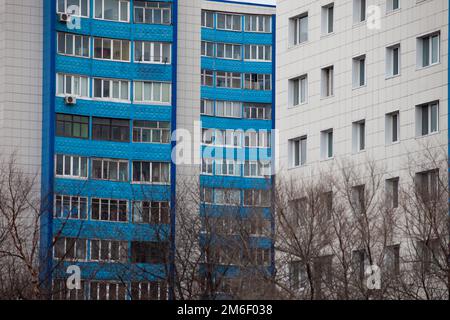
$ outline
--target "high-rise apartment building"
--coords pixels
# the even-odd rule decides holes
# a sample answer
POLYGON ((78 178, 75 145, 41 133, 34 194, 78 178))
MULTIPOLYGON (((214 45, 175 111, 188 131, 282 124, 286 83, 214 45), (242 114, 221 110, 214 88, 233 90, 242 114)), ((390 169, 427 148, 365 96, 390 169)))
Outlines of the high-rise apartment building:
MULTIPOLYGON (((192 214, 220 217, 230 206, 244 217, 254 206, 270 231, 270 180, 264 172, 271 164, 271 130, 274 125, 274 7, 225 1, 175 0, 47 0, 27 2, 9 1, 0 3, 1 48, 0 131, 2 157, 16 152, 17 163, 28 172, 39 176, 43 213, 41 219, 41 278, 56 299, 169 299, 171 292, 168 279, 174 274, 175 225, 176 217, 177 179, 190 178, 198 184, 196 192, 203 198, 192 214), (177 161, 172 152, 184 130, 191 136, 188 145, 194 155, 189 161, 177 161), (69 291, 66 287, 67 270, 74 266, 81 268, 81 289, 69 291)), ((272 242, 256 231, 252 235, 252 258, 268 268, 273 265, 272 242)), ((236 265, 226 276, 234 278, 240 268, 236 265)), ((233 259, 238 262, 242 257, 241 253, 233 259)))
MULTIPOLYGON (((447 156, 448 138, 448 1, 440 0, 421 1, 389 0, 302 1, 288 0, 277 3, 277 18, 276 127, 279 131, 279 178, 318 185, 325 176, 338 178, 345 169, 348 186, 341 179, 338 185, 329 185, 330 207, 337 198, 344 198, 346 189, 350 205, 355 211, 361 211, 361 206, 366 206, 366 210, 373 210, 375 199, 388 199, 386 210, 392 210, 393 222, 401 211, 403 203, 406 193, 401 194, 423 174, 436 183, 435 169, 440 169, 442 181, 446 181, 446 166, 438 168, 429 157, 435 152, 447 156), (371 185, 368 163, 376 163, 376 179, 381 179, 378 186, 371 185)), ((398 246, 394 261, 407 261, 411 242, 395 233, 392 238, 387 238, 386 246, 398 246)), ((290 275, 295 287, 306 281, 303 257, 293 255, 290 275)), ((317 253, 331 258, 328 266, 341 262, 342 258, 329 248, 317 253)), ((360 261, 364 275, 369 245, 365 243, 359 249, 365 250, 366 258, 360 261)), ((298 203, 297 199, 289 199, 293 203, 298 203)), ((383 209, 378 214, 382 220, 383 209)), ((382 263, 377 260, 371 264, 382 263)))

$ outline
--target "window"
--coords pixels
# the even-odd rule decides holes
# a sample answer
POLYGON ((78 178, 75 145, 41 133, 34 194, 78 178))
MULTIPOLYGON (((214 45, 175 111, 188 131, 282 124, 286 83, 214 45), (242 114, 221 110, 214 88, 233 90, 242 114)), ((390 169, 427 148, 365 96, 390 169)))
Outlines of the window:
POLYGON ((419 67, 425 67, 430 66, 436 64, 440 62, 440 33, 435 33, 433 34, 418 38, 417 45, 418 52, 417 59, 417 63, 419 67))
POLYGON ((324 35, 329 34, 334 32, 334 2, 330 4, 322 7, 322 34, 324 35))
POLYGON ((391 77, 396 76, 400 74, 400 46, 399 44, 386 48, 386 75, 387 77, 391 77))
POLYGON ((354 122, 352 125, 353 146, 353 149, 352 147, 354 153, 360 152, 365 150, 366 146, 366 136, 365 138, 366 133, 366 129, 365 120, 361 120, 363 121, 354 122))
POLYGON ((385 269, 387 274, 393 276, 398 276, 400 273, 400 245, 392 245, 386 247, 386 251, 384 257, 384 261, 385 269))
POLYGON ((54 216, 55 218, 70 219, 78 219, 83 220, 87 219, 87 198, 83 197, 76 196, 62 195, 55 195, 55 199, 54 216))
POLYGON ((129 142, 130 138, 130 127, 129 120, 119 119, 102 118, 92 117, 92 129, 93 133, 92 138, 94 140, 110 141, 123 142, 129 142))
POLYGON ((101 38, 94 38, 94 58, 98 59, 120 61, 125 61, 130 62, 130 41, 126 40, 111 39, 101 38))
POLYGON ((146 143, 170 143, 171 138, 170 129, 170 122, 156 121, 135 120, 133 123, 133 142, 146 143))
POLYGON ((214 139, 214 143, 216 146, 235 147, 240 147, 241 143, 242 131, 229 129, 230 130, 225 130, 224 128, 223 130, 217 129, 219 130, 215 130, 214 139))
POLYGON ((74 238, 64 237, 60 237, 54 240, 54 259, 63 259, 67 261, 78 260, 87 260, 87 240, 85 239, 74 238))
POLYGON ((208 115, 213 116, 214 114, 214 102, 211 100, 209 100, 201 99, 201 103, 200 112, 202 115, 208 115))
POLYGON ((438 102, 432 102, 427 104, 416 106, 416 136, 423 136, 437 132, 438 132, 439 128, 439 106, 438 102))
POLYGON ((108 221, 117 222, 124 222, 128 221, 128 203, 126 200, 104 199, 92 198, 91 215, 91 219, 94 220, 108 221))
POLYGON ((215 171, 216 175, 231 176, 240 176, 241 174, 241 163, 238 162, 234 160, 215 160, 215 171))
POLYGON ((270 148, 271 144, 271 132, 266 130, 255 131, 253 130, 249 130, 245 132, 244 141, 245 147, 258 148, 270 148))
POLYGON ((271 90, 272 84, 271 79, 271 75, 269 74, 257 74, 251 73, 253 74, 246 73, 245 76, 245 84, 244 88, 246 89, 255 90, 271 90))
POLYGON ((128 247, 127 242, 123 241, 107 240, 91 240, 90 257, 92 261, 113 262, 127 262, 127 253, 128 247))
POLYGON ((239 73, 229 72, 225 72, 217 71, 216 74, 216 87, 231 88, 241 88, 241 74, 239 73))
POLYGON ((78 10, 78 15, 84 17, 89 17, 89 1, 87 0, 57 0, 57 12, 60 13, 69 13, 74 15, 77 13, 73 11, 73 6, 77 6, 79 11, 78 10))
POLYGON ((332 218, 334 208, 333 207, 333 193, 334 192, 330 191, 322 194, 322 198, 324 203, 323 208, 323 210, 321 216, 321 220, 322 222, 326 221, 330 221, 332 218))
POLYGON ((129 22, 129 0, 94 0, 95 2, 94 7, 95 13, 94 18, 99 19, 114 21, 129 22))
POLYGON ((213 202, 213 189, 211 188, 202 188, 200 193, 201 201, 202 202, 206 204, 212 204, 213 202))
POLYGON ((321 71, 321 93, 322 97, 329 97, 334 95, 334 66, 330 66, 330 67, 323 68, 321 71))
POLYGON ((68 289, 66 285, 67 279, 54 279, 52 285, 52 300, 86 300, 85 292, 87 285, 85 281, 81 280, 80 283, 81 289, 68 289))
POLYGON ((423 202, 423 203, 427 203, 431 201, 435 202, 439 201, 439 185, 440 181, 439 174, 439 169, 434 169, 436 170, 432 170, 421 172, 416 174, 415 179, 416 188, 418 195, 423 202))
POLYGON ((73 95, 79 97, 89 97, 89 89, 88 78, 83 76, 63 74, 59 73, 57 75, 57 95, 73 95))
POLYGON ((201 72, 201 85, 206 86, 212 87, 213 85, 214 80, 213 71, 209 70, 202 69, 201 72))
POLYGON ((353 59, 353 87, 356 88, 363 86, 366 84, 366 56, 364 55, 354 58, 353 59))
POLYGON ((321 296, 323 287, 330 287, 332 280, 332 264, 333 258, 332 254, 327 256, 323 256, 315 258, 313 262, 314 276, 314 281, 316 285, 317 295, 319 297, 321 296))
POLYGON ((365 250, 356 250, 352 252, 352 259, 353 269, 354 275, 358 281, 362 282, 363 281, 365 277, 365 273, 366 265, 368 264, 367 257, 365 250))
POLYGON ((202 158, 201 171, 202 174, 212 175, 213 173, 213 160, 211 159, 202 158))
POLYGON ((92 179, 115 181, 128 181, 128 161, 124 160, 104 159, 92 159, 92 179))
POLYGON ((214 189, 214 199, 215 204, 220 205, 240 205, 240 194, 241 196, 240 190, 236 189, 226 189, 216 188, 218 189, 214 189))
POLYGON ((95 281, 90 281, 90 300, 126 300, 127 294, 127 285, 124 283, 115 282, 95 281))
POLYGON ((170 182, 170 164, 165 162, 159 162, 137 161, 133 161, 133 182, 144 183, 163 183, 165 184, 170 182))
POLYGON ((219 58, 241 60, 241 56, 242 46, 240 45, 224 43, 217 43, 216 46, 216 57, 219 58))
POLYGON ((305 136, 303 137, 298 138, 290 140, 289 139, 290 167, 293 168, 305 165, 307 160, 307 137, 305 136))
POLYGON ((397 111, 385 115, 387 116, 386 117, 386 144, 390 144, 398 142, 400 138, 400 131, 399 112, 397 111))
POLYGON ((291 91, 290 95, 291 103, 292 106, 297 106, 301 104, 303 104, 307 102, 307 75, 303 75, 303 76, 290 80, 289 81, 289 90, 291 91))
POLYGON ((333 145, 334 141, 333 136, 333 131, 331 128, 330 130, 322 131, 321 134, 321 156, 322 160, 330 159, 333 158, 334 154, 333 145))
POLYGON ((168 243, 162 242, 146 242, 133 241, 131 244, 131 263, 143 263, 160 264, 167 263, 166 258, 167 258, 168 248, 169 248, 168 243))
POLYGON ((270 33, 271 31, 271 18, 270 16, 258 15, 245 15, 245 31, 248 32, 259 32, 270 33))
POLYGON ((205 41, 201 41, 201 56, 208 57, 214 57, 214 43, 212 42, 205 41))
POLYGON ((213 143, 214 131, 215 130, 211 129, 202 128, 202 143, 208 145, 212 145, 213 143))
POLYGON ((217 13, 217 29, 221 30, 240 31, 242 30, 241 21, 241 16, 239 15, 221 13, 217 13))
POLYGON ((256 160, 252 161, 245 161, 244 166, 244 177, 248 177, 263 178, 263 177, 271 175, 271 162, 269 161, 256 160))
POLYGON ((134 1, 134 22, 138 24, 163 24, 167 25, 171 24, 171 3, 165 2, 143 1, 134 1))
POLYGON ((240 118, 242 115, 242 103, 240 102, 226 101, 216 101, 216 110, 215 115, 219 117, 229 117, 240 118))
POLYGON ((444 261, 440 261, 442 258, 444 253, 441 249, 441 244, 439 239, 427 239, 426 241, 422 240, 417 242, 416 246, 417 256, 420 268, 420 273, 429 273, 433 269, 443 265, 444 261))
POLYGON ((64 114, 56 114, 56 135, 58 136, 76 138, 89 139, 89 117, 64 114))
POLYGON ((272 59, 272 47, 268 45, 245 45, 245 53, 244 60, 263 61, 271 61, 272 59))
POLYGON ((270 104, 245 103, 244 104, 244 118, 249 119, 271 120, 272 116, 272 108, 270 104))
POLYGON ((129 81, 124 80, 112 79, 101 79, 97 78, 93 80, 94 82, 94 98, 103 99, 123 101, 129 101, 129 85, 130 85, 129 81))
POLYGON ((356 215, 361 215, 365 213, 365 185, 360 185, 352 188, 352 202, 351 200, 352 208, 353 210, 356 215))
POLYGON ((167 284, 162 281, 154 281, 150 282, 131 282, 131 300, 167 300, 168 294, 167 284))
POLYGON ((203 27, 210 28, 214 28, 214 12, 210 11, 202 10, 201 15, 202 15, 201 20, 201 26, 203 27))
POLYGON ((64 55, 80 57, 89 58, 90 54, 89 36, 78 35, 60 32, 58 32, 57 37, 57 44, 58 54, 62 54, 64 55))
POLYGON ((300 44, 308 41, 308 13, 305 13, 301 15, 290 19, 290 42, 294 45, 298 45, 300 44))
POLYGON ((270 190, 261 190, 251 189, 248 189, 244 190, 244 206, 263 207, 270 207, 271 203, 271 195, 270 190))
POLYGON ((133 222, 136 223, 162 224, 169 224, 170 220, 170 209, 169 202, 163 201, 134 201, 133 204, 133 222))
POLYGON ((398 178, 394 178, 386 180, 386 196, 387 204, 388 208, 395 209, 399 207, 399 178, 397 177, 398 178))
POLYGON ((387 12, 389 13, 397 10, 400 9, 400 0, 387 0, 387 12))
POLYGON ((87 173, 88 169, 87 162, 89 158, 85 157, 57 154, 56 157, 56 166, 55 164, 56 172, 56 176, 62 177, 77 178, 86 179, 88 174, 87 173))
POLYGON ((354 23, 358 23, 362 22, 366 20, 366 0, 353 0, 353 17, 354 23))
POLYGON ((298 261, 294 261, 289 264, 289 275, 291 287, 294 290, 303 290, 307 287, 308 279, 306 267, 302 262, 298 261))
POLYGON ((171 64, 171 44, 169 43, 159 42, 135 41, 135 56, 134 58, 135 62, 144 63, 150 63, 171 64))
POLYGON ((134 100, 139 103, 157 103, 170 104, 171 100, 171 83, 155 82, 146 82, 136 81, 134 87, 134 100))

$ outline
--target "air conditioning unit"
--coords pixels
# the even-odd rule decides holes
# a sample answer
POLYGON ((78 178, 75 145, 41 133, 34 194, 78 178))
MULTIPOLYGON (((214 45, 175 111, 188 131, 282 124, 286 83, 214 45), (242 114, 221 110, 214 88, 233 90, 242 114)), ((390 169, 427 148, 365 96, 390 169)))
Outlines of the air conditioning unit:
POLYGON ((70 105, 75 105, 77 101, 75 96, 66 96, 64 100, 65 102, 65 104, 70 105))
POLYGON ((59 13, 59 20, 60 22, 64 22, 66 23, 70 21, 71 19, 71 15, 67 13, 59 13))

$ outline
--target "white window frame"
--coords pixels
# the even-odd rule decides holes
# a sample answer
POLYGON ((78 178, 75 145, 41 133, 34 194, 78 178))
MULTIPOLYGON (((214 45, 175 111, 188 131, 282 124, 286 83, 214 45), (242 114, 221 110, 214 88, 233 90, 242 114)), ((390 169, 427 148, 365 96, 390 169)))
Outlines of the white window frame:
POLYGON ((366 21, 367 15, 367 5, 366 0, 353 0, 353 22, 354 24, 358 24, 362 23, 366 21))
POLYGON ((59 0, 57 1, 56 2, 56 9, 57 13, 68 13, 71 15, 83 17, 88 18, 90 15, 90 1, 88 0, 78 0, 79 15, 76 15, 75 12, 68 12, 67 0, 59 0), (64 11, 59 10, 59 2, 63 3, 65 8, 64 11), (82 14, 83 10, 82 2, 86 2, 86 9, 85 14, 82 14))
POLYGON ((271 162, 269 161, 255 160, 247 160, 244 162, 243 175, 244 177, 251 178, 263 178, 269 175, 270 175, 271 166, 271 162))
POLYGON ((211 58, 215 57, 215 43, 210 41, 203 41, 202 39, 201 44, 201 56, 204 57, 211 57, 211 58))
POLYGON ((90 37, 85 35, 81 35, 64 32, 57 32, 57 50, 59 55, 70 56, 82 58, 89 59, 91 54, 90 51, 90 37), (60 42, 60 36, 64 36, 64 52, 60 52, 59 48, 60 42), (80 44, 81 55, 76 53, 77 51, 76 47, 77 39, 81 39, 80 44), (72 44, 72 53, 67 53, 68 44, 70 41, 72 44), (83 55, 86 48, 87 50, 87 55, 83 55), (85 41, 87 38, 87 48, 85 45, 85 41))
POLYGON ((331 3, 327 5, 321 7, 322 15, 322 36, 324 36, 332 34, 335 32, 335 8, 334 3, 331 3), (332 15, 330 19, 330 17, 330 12, 332 12, 332 15), (330 25, 330 21, 331 20, 331 28, 330 25))
POLYGON ((91 97, 95 100, 100 100, 126 102, 130 101, 130 81, 122 79, 115 79, 97 78, 93 78, 93 97, 91 97), (100 80, 101 82, 101 97, 95 97, 96 80, 100 80), (122 99, 122 87, 123 83, 127 83, 127 99, 122 99), (109 93, 110 93, 109 97, 105 97, 105 83, 109 81, 109 93), (115 89, 114 83, 118 83, 119 92, 118 94, 119 98, 114 98, 115 93, 114 89, 115 89))
POLYGON ((102 221, 122 223, 128 223, 129 221, 129 204, 128 200, 123 199, 119 199, 101 198, 94 197, 92 198, 91 199, 91 205, 90 216, 91 220, 96 221, 102 221), (119 219, 120 215, 120 204, 121 202, 125 202, 126 208, 126 216, 125 214, 126 219, 127 220, 123 221, 119 219), (93 218, 93 214, 94 200, 97 200, 99 204, 99 214, 98 219, 93 218), (108 219, 104 220, 103 218, 102 220, 102 208, 104 204, 104 202, 107 202, 108 212, 108 219), (111 219, 112 205, 116 205, 117 210, 116 215, 116 219, 111 219))
POLYGON ((214 72, 211 70, 206 69, 202 69, 201 72, 201 85, 204 86, 210 87, 214 87, 214 72), (207 84, 207 79, 209 79, 211 80, 211 84, 207 84))
POLYGON ((90 257, 89 261, 104 262, 126 262, 126 258, 128 257, 128 244, 126 241, 122 241, 106 239, 90 239, 90 257), (112 243, 118 243, 118 256, 116 260, 112 258, 112 243), (104 243, 108 245, 108 258, 104 259, 101 257, 104 243), (98 259, 93 259, 93 253, 94 247, 93 242, 98 242, 97 249, 98 247, 98 259))
POLYGON ((204 28, 214 29, 215 25, 215 13, 212 11, 206 10, 202 10, 201 14, 202 16, 201 22, 201 26, 204 28), (212 26, 209 26, 207 23, 208 19, 207 18, 208 15, 211 15, 212 17, 212 26))
POLYGON ((396 111, 386 114, 385 128, 386 136, 386 145, 396 144, 396 143, 400 142, 400 113, 399 111, 396 111), (397 138, 394 142, 394 130, 395 130, 397 138), (394 119, 396 119, 396 123, 394 126, 394 119))
POLYGON ((334 82, 334 73, 335 75, 334 65, 322 68, 321 73, 321 97, 324 98, 333 97, 335 93, 334 82))
POLYGON ((216 79, 215 84, 217 88, 239 89, 243 88, 242 87, 242 77, 241 73, 235 72, 230 72, 216 71, 216 79), (224 86, 219 86, 219 80, 223 80, 224 86), (235 81, 239 81, 239 86, 235 86, 235 81))
POLYGON ((146 1, 144 8, 137 4, 134 0, 133 7, 133 12, 134 20, 133 18, 134 23, 139 24, 149 24, 166 25, 170 25, 172 21, 172 10, 171 3, 167 2, 162 2, 146 1), (143 20, 142 22, 136 20, 137 15, 135 10, 142 10, 143 20), (155 23, 155 12, 160 11, 161 23, 155 23), (151 20, 147 20, 147 12, 151 11, 151 20), (165 22, 164 16, 168 11, 168 18, 169 22, 165 22), (161 7, 161 4, 169 4, 169 7, 161 7))
POLYGON ((244 146, 250 148, 270 148, 271 146, 271 134, 270 130, 261 130, 257 131, 253 130, 247 130, 244 134, 244 146))
POLYGON ((234 32, 242 31, 242 15, 236 14, 218 12, 216 14, 216 28, 217 30, 236 31, 234 32), (224 16, 224 27, 219 27, 219 18, 220 16, 224 16), (235 27, 235 21, 234 17, 239 17, 239 28, 235 27), (229 27, 227 26, 229 23, 229 27))
POLYGON ((214 204, 227 206, 240 205, 241 203, 241 191, 242 190, 238 189, 214 188, 214 204), (221 195, 220 199, 219 195, 221 195))
POLYGON ((247 73, 246 73, 244 75, 244 89, 249 90, 267 91, 271 91, 272 89, 272 75, 270 74, 247 73), (256 75, 256 82, 252 80, 256 75), (269 84, 269 87, 267 88, 266 84, 269 84), (261 86, 262 83, 262 88, 261 86))
POLYGON ((214 116, 215 112, 214 111, 214 102, 213 100, 205 99, 201 99, 200 113, 201 115, 214 116))
POLYGON ((71 95, 82 98, 89 98, 89 93, 90 89, 89 84, 89 78, 85 76, 69 74, 59 73, 56 76, 56 92, 57 96, 63 97, 71 95), (71 84, 70 92, 68 92, 67 87, 67 78, 70 78, 71 84), (78 80, 78 92, 75 92, 76 87, 75 84, 78 80), (63 91, 60 92, 61 82, 62 78, 63 91), (83 90, 83 82, 86 86, 85 90, 83 90))
POLYGON ((172 47, 171 43, 163 42, 139 41, 134 41, 134 63, 159 64, 171 64, 172 57, 171 56, 172 47), (138 60, 136 54, 138 46, 140 48, 142 60, 138 60), (168 52, 168 55, 165 55, 165 51, 168 52), (158 50, 159 52, 159 60, 158 57, 158 50), (147 50, 149 51, 147 55, 147 50), (167 58, 167 61, 164 59, 167 58))
POLYGON ((235 160, 220 159, 216 159, 214 162, 215 171, 215 175, 220 176, 241 176, 241 163, 235 160))
POLYGON ((224 59, 229 60, 242 60, 242 45, 239 44, 225 43, 220 42, 215 44, 215 53, 216 58, 224 59), (219 53, 220 51, 219 47, 223 47, 222 54, 219 53), (231 57, 229 54, 227 53, 231 53, 231 57))
POLYGON ((244 17, 244 31, 247 32, 269 33, 271 33, 272 29, 272 17, 267 15, 260 15, 246 14, 244 17), (267 25, 269 30, 266 29, 267 25), (266 21, 268 18, 268 22, 266 21))
POLYGON ((359 121, 353 122, 352 126, 353 144, 353 153, 356 153, 364 151, 367 149, 367 144, 366 146, 367 138, 366 139, 367 133, 366 122, 365 120, 361 120, 359 121))
POLYGON ((130 180, 129 173, 129 162, 128 160, 124 160, 105 158, 92 158, 91 161, 91 179, 95 180, 108 181, 126 182, 130 180), (109 169, 110 162, 113 162, 116 167, 117 173, 116 171, 116 175, 117 179, 112 179, 108 176, 108 177, 104 177, 105 169, 105 165, 107 165, 108 167, 108 175, 109 175, 110 170, 109 169), (101 176, 100 178, 96 177, 94 177, 94 161, 101 161, 101 176), (122 180, 119 178, 121 177, 120 172, 120 164, 123 164, 122 163, 126 164, 127 168, 126 173, 126 179, 122 180))
POLYGON ((129 40, 119 39, 102 38, 98 37, 94 37, 93 40, 93 59, 98 60, 116 61, 121 62, 130 62, 131 60, 131 43, 129 40), (106 42, 109 42, 110 50, 110 58, 107 58, 103 57, 103 49, 105 45, 106 42), (102 57, 96 57, 96 41, 101 41, 101 47, 102 57), (120 42, 120 59, 115 59, 114 56, 114 52, 116 48, 117 42, 120 42), (128 59, 123 59, 124 55, 126 51, 128 51, 128 59), (128 43, 128 50, 125 50, 124 49, 124 43, 128 43))
POLYGON ((242 102, 232 101, 217 100, 215 104, 215 116, 219 117, 238 118, 242 118, 242 102))
POLYGON ((59 194, 55 194, 54 201, 54 212, 53 217, 56 218, 74 220, 86 220, 88 216, 88 197, 75 196, 59 194), (66 199, 69 204, 69 211, 66 217, 65 214, 65 205, 66 199), (57 212, 57 207, 58 199, 60 202, 60 212, 57 212), (84 218, 81 213, 83 208, 82 203, 84 203, 84 218), (77 217, 74 217, 74 212, 77 212, 77 217), (76 205, 74 208, 74 200, 76 200, 76 205))
POLYGON ((298 16, 294 17, 290 19, 290 43, 294 46, 300 45, 309 41, 309 17, 308 12, 305 12, 298 16), (301 36, 305 36, 304 38, 301 36))
POLYGON ((387 0, 386 3, 386 12, 387 14, 395 12, 401 9, 401 5, 400 0, 387 0), (394 8, 394 5, 396 1, 397 3, 397 8, 394 8))
POLYGON ((389 78, 399 76, 401 73, 401 55, 400 44, 395 44, 397 45, 393 45, 386 48, 386 78, 389 78), (397 73, 393 73, 395 72, 394 68, 396 63, 397 63, 397 73), (395 52, 397 52, 397 62, 395 61, 396 55, 395 57, 395 52))
MULTIPOLYGON (((136 119, 137 120, 133 120, 133 143, 162 144, 170 144, 171 140, 171 131, 170 122, 166 121, 148 121, 146 122, 153 123, 157 126, 153 127, 147 127, 136 125, 135 124, 136 121, 141 121, 136 119), (148 131, 148 136, 150 137, 150 141, 143 141, 143 133, 145 130, 148 131), (135 141, 135 130, 139 130, 139 137, 138 141, 135 141), (155 142, 155 137, 159 137, 155 142), (164 124, 164 126, 161 125, 164 124)), ((143 122, 147 120, 142 120, 143 122)))
POLYGON ((202 158, 201 169, 201 174, 204 175, 213 175, 214 170, 213 169, 214 164, 214 160, 209 158, 202 158))
POLYGON ((88 180, 88 157, 74 155, 56 154, 55 157, 55 176, 59 178, 68 178, 73 179, 88 180), (57 170, 58 168, 58 158, 62 157, 63 162, 62 163, 62 174, 58 174, 57 170), (70 162, 69 166, 70 170, 70 174, 65 174, 65 167, 68 160, 70 162), (82 163, 83 159, 85 162, 85 175, 82 175, 82 163), (74 176, 75 165, 77 165, 79 174, 74 176), (78 158, 78 164, 75 164, 75 159, 78 158))
POLYGON ((367 62, 366 55, 360 55, 362 56, 354 57, 352 61, 353 69, 352 68, 353 74, 353 89, 355 89, 363 87, 367 85, 367 62))
POLYGON ((248 119, 267 120, 271 120, 272 118, 272 105, 270 104, 247 103, 246 103, 243 103, 243 118, 248 119))
POLYGON ((171 83, 166 82, 148 81, 134 81, 134 92, 133 97, 135 102, 139 104, 158 104, 171 105, 171 83), (137 91, 138 86, 142 86, 142 96, 138 98, 137 91), (155 95, 156 91, 155 90, 157 83, 159 86, 159 99, 157 99, 158 95, 155 95), (167 91, 166 96, 164 96, 164 87, 167 91), (150 99, 145 99, 146 95, 150 96, 150 99), (150 92, 147 94, 147 89, 150 89, 150 92))
POLYGON ((441 53, 441 40, 440 31, 432 33, 419 37, 417 40, 417 64, 419 68, 427 68, 439 64, 441 59, 440 55, 441 53), (436 61, 433 61, 433 39, 437 37, 437 46, 436 61), (425 62, 424 60, 425 42, 428 42, 428 60, 425 62))
POLYGON ((333 129, 329 129, 321 132, 321 158, 322 160, 326 160, 333 159, 334 157, 335 150, 334 149, 334 143, 335 139, 334 135, 334 131, 333 129), (331 139, 332 141, 330 143, 330 133, 331 135, 331 139))
POLYGON ((298 168, 306 165, 307 163, 307 153, 308 155, 307 146, 307 135, 292 139, 289 140, 289 150, 290 168, 298 168))
POLYGON ((439 101, 435 101, 423 104, 416 106, 416 130, 417 136, 426 136, 434 134, 439 132, 440 128, 439 101), (426 108, 427 116, 427 133, 424 133, 424 129, 423 124, 424 117, 423 113, 426 108), (437 115, 436 116, 435 123, 436 127, 435 130, 432 130, 433 120, 433 114, 437 115), (437 110, 434 114, 433 109, 437 110))
POLYGON ((54 245, 53 248, 53 256, 55 260, 59 260, 61 258, 56 257, 55 253, 56 253, 57 242, 62 241, 64 241, 63 257, 64 261, 87 261, 88 249, 88 240, 86 239, 77 238, 69 237, 60 237, 58 238, 53 240, 54 245), (84 242, 84 246, 85 250, 83 258, 75 258, 77 257, 71 258, 67 257, 68 243, 68 239, 73 239, 74 241, 74 245, 72 251, 73 249, 76 256, 78 248, 77 247, 79 242, 84 242))
POLYGON ((244 61, 254 61, 271 62, 272 60, 272 46, 270 45, 259 45, 247 44, 245 45, 244 46, 244 61), (248 53, 248 58, 247 56, 248 53))
POLYGON ((295 107, 308 103, 308 75, 306 74, 299 77, 289 80, 290 99, 290 103, 289 103, 291 107, 295 107))
POLYGON ((134 184, 144 184, 165 185, 169 185, 171 181, 170 173, 171 167, 170 162, 152 161, 143 161, 137 160, 132 162, 132 171, 131 176, 133 185, 134 184), (141 176, 139 181, 135 181, 134 178, 134 164, 135 162, 139 162, 141 167, 140 172, 141 170, 141 176), (149 163, 149 180, 147 181, 144 180, 142 174, 143 171, 142 168, 143 163, 149 163), (154 166, 159 166, 160 177, 159 178, 160 181, 153 181, 153 174, 154 166), (162 171, 163 165, 167 165, 167 181, 162 181, 164 176, 163 174, 162 176, 163 170, 162 171))
POLYGON ((105 12, 104 0, 93 0, 94 2, 93 6, 94 10, 93 18, 99 20, 100 20, 129 23, 130 21, 130 1, 128 0, 118 0, 118 20, 114 20, 106 19, 104 18, 105 12), (126 21, 121 19, 122 10, 122 3, 127 3, 127 17, 126 21), (96 17, 96 13, 95 10, 97 5, 97 1, 101 2, 101 9, 102 7, 101 13, 101 17, 96 17))

